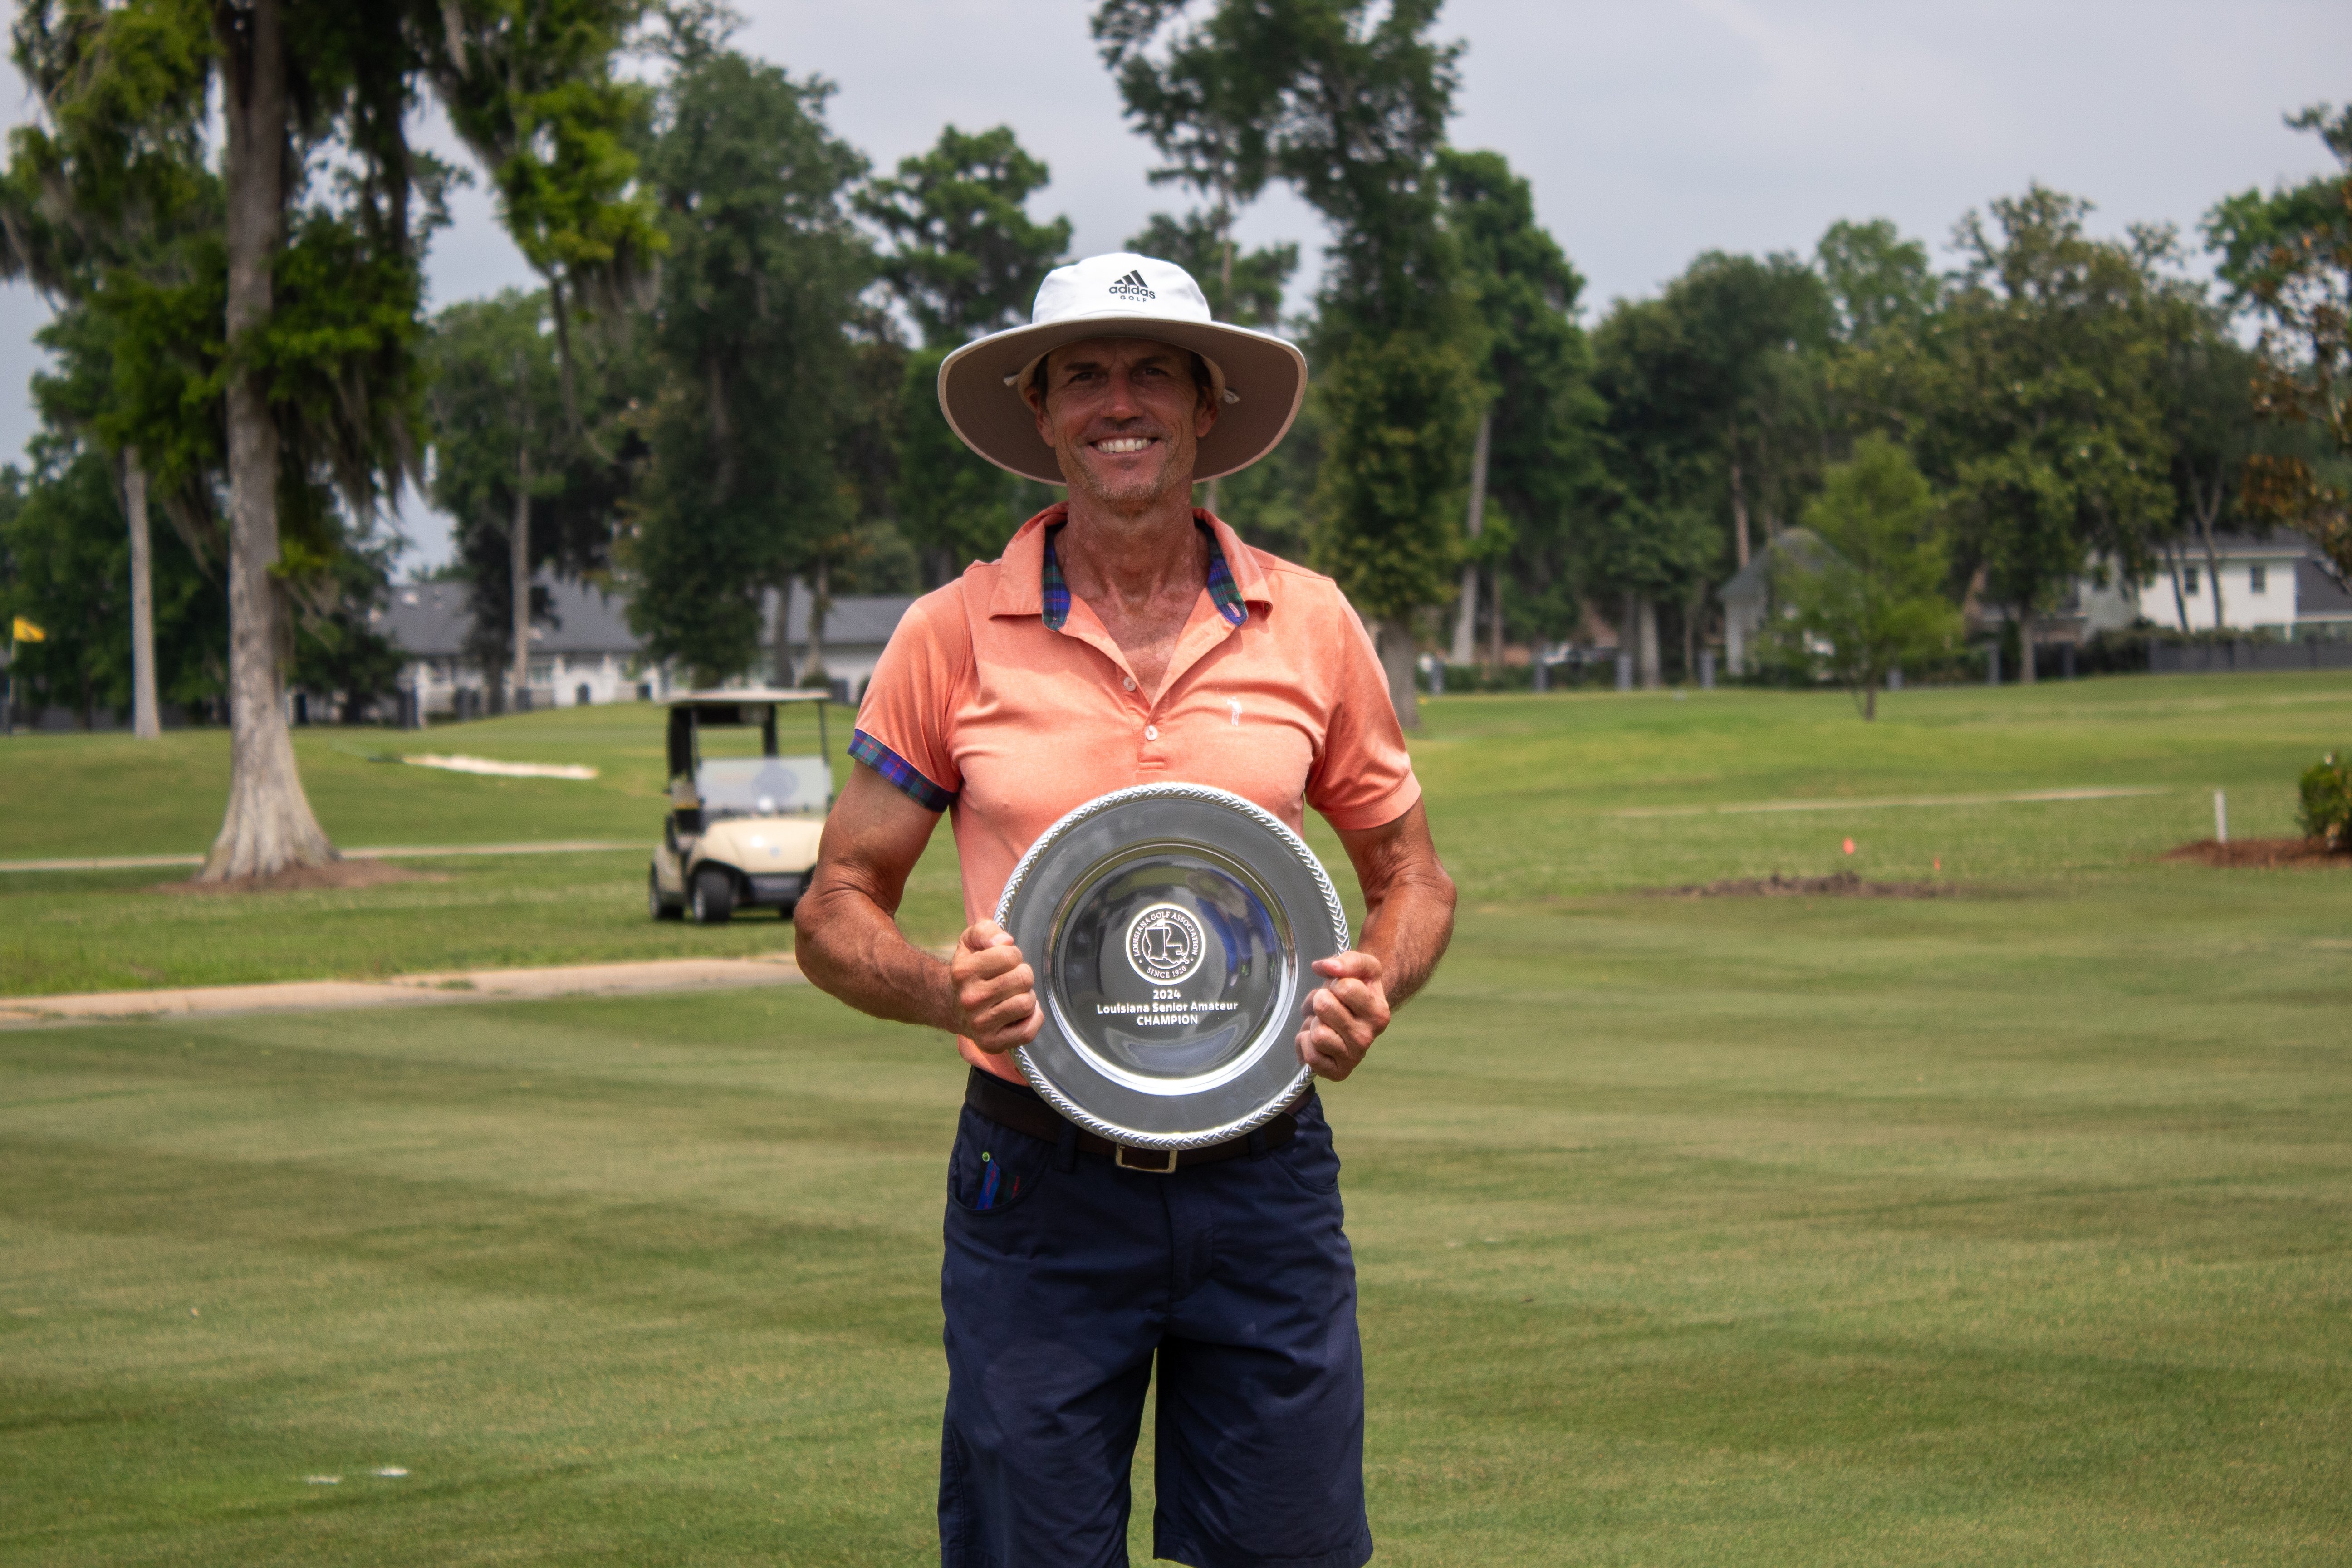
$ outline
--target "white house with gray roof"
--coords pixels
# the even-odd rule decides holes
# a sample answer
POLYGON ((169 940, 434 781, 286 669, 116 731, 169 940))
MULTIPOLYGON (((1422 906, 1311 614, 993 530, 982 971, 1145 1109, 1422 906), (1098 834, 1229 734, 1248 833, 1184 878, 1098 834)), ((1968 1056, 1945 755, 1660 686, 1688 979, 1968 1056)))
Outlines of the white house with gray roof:
POLYGON ((2138 584, 2113 580, 2104 586, 2083 584, 2076 598, 2086 632, 2126 629, 2140 618, 2168 631, 2209 632, 2218 629, 2267 632, 2286 641, 2352 638, 2352 595, 2328 572, 2316 548, 2302 534, 2282 529, 2265 536, 2218 534, 2210 561, 2200 542, 2190 542, 2160 563, 2155 573, 2138 584))
MULTIPOLYGON (((526 703, 531 709, 661 700, 684 675, 648 659, 627 618, 627 594, 541 577, 551 613, 532 626, 526 703)), ((428 719, 471 718, 485 712, 493 683, 468 646, 473 625, 467 584, 422 581, 396 587, 375 624, 407 657, 397 681, 407 710, 428 719)), ((853 701, 859 695, 911 597, 849 595, 834 599, 824 626, 821 656, 835 690, 853 701)), ((795 678, 814 677, 808 637, 812 596, 796 582, 789 601, 786 644, 795 678)), ((772 647, 778 595, 770 594, 763 616, 762 646, 772 647)), ((762 670, 729 684, 756 683, 771 678, 762 670)))

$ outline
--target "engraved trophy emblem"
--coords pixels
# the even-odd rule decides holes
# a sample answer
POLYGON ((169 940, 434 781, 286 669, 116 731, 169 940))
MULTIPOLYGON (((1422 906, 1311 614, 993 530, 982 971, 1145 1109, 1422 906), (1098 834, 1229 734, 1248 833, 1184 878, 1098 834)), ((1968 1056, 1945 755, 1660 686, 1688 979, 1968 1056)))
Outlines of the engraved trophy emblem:
POLYGON ((1308 1080, 1295 1045, 1307 994, 1320 983, 1310 964, 1349 946, 1348 926, 1335 888, 1308 847, 1281 821, 1243 798, 1205 785, 1156 784, 1112 793, 1072 810, 1037 839, 1011 876, 996 916, 1035 968, 1045 1019, 1037 1037, 1014 1058, 1029 1083, 1062 1114, 1097 1134, 1134 1147, 1178 1149, 1218 1142, 1271 1121, 1308 1080))
POLYGON ((1129 927, 1128 957, 1139 974, 1160 984, 1172 984, 1189 978, 1200 968, 1204 951, 1204 937, 1199 923, 1180 905, 1163 903, 1148 906, 1129 927))

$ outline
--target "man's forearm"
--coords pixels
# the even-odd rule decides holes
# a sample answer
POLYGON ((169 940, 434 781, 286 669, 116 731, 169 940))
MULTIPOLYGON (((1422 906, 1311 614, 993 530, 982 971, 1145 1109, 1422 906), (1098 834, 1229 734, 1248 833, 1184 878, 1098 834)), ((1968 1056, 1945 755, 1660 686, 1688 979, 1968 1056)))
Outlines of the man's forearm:
POLYGON ((1382 988, 1391 1006, 1400 1005, 1423 986, 1450 943, 1455 902, 1454 885, 1441 868, 1431 875, 1407 874, 1393 880, 1370 912, 1356 946, 1381 961, 1382 988))
POLYGON ((958 1016, 951 977, 947 963, 909 943, 891 915, 867 890, 839 882, 813 889, 796 909, 796 958, 804 975, 820 989, 869 1016, 954 1032, 958 1016))

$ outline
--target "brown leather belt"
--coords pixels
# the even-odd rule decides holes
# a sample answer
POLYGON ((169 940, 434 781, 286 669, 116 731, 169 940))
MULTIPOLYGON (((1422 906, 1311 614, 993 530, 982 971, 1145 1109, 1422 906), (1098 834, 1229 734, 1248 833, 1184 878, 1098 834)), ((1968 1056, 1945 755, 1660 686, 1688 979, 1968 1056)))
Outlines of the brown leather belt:
MULTIPOLYGON (((1016 1086, 974 1067, 969 1076, 964 1104, 982 1117, 1033 1138, 1059 1146, 1073 1138, 1076 1150, 1110 1158, 1122 1168, 1160 1173, 1261 1153, 1282 1146, 1296 1135, 1298 1121, 1288 1109, 1255 1131, 1207 1146, 1174 1151, 1122 1145, 1075 1126, 1024 1086, 1016 1086)), ((1297 1104, 1313 1093, 1311 1085, 1297 1104)))

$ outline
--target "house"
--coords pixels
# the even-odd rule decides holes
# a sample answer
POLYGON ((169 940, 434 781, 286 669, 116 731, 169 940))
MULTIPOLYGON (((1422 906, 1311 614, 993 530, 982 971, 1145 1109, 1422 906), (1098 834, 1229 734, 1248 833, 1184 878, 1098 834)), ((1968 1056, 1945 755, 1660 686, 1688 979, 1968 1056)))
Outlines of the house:
POLYGON ((2140 582, 2081 583, 2053 625, 2062 637, 2070 629, 2079 637, 2127 628, 2143 620, 2163 630, 2198 632, 2229 629, 2266 632, 2284 641, 2352 637, 2352 598, 2326 570, 2317 548, 2300 533, 2283 530, 2263 537, 2235 534, 2217 535, 2211 562, 2200 543, 2189 543, 2140 582))
POLYGON ((1782 531, 1754 553, 1748 563, 1717 590, 1723 609, 1727 673, 1736 677, 1748 672, 1771 601, 1773 574, 1784 561, 1802 569, 1828 549, 1811 531, 1801 527, 1782 531))
MULTIPOLYGON (((683 680, 685 673, 649 659, 627 618, 627 594, 541 577, 549 613, 531 626, 528 683, 516 706, 523 710, 660 700, 683 680)), ((468 585, 461 582, 417 582, 398 586, 373 623, 406 657, 397 679, 403 712, 412 723, 433 718, 472 718, 489 710, 497 686, 469 645, 473 624, 468 585)), ((831 687, 844 701, 858 699, 910 597, 891 595, 845 595, 834 599, 823 628, 822 658, 831 687)), ((812 675, 808 633, 812 595, 795 582, 788 603, 786 646, 794 676, 812 675)), ((761 646, 772 648, 778 595, 771 591, 763 607, 761 646)), ((751 684, 769 678, 763 669, 728 684, 751 684)))
MULTIPOLYGON (((833 598, 822 629, 822 665, 834 690, 845 701, 860 698, 891 635, 914 599, 898 595, 845 595, 833 598)), ((786 644, 796 685, 807 685, 814 676, 810 658, 809 627, 813 596, 804 584, 795 578, 791 585, 786 628, 786 644)), ((763 618, 763 642, 772 647, 775 595, 771 594, 763 618)))
MULTIPOLYGON (((652 700, 667 694, 670 684, 667 669, 646 666, 637 636, 626 623, 627 597, 580 584, 540 578, 549 613, 531 626, 527 688, 516 706, 530 709, 652 700)), ((438 580, 399 585, 374 625, 406 656, 397 680, 404 712, 423 717, 477 717, 487 710, 494 683, 468 645, 473 625, 468 584, 438 580)))

